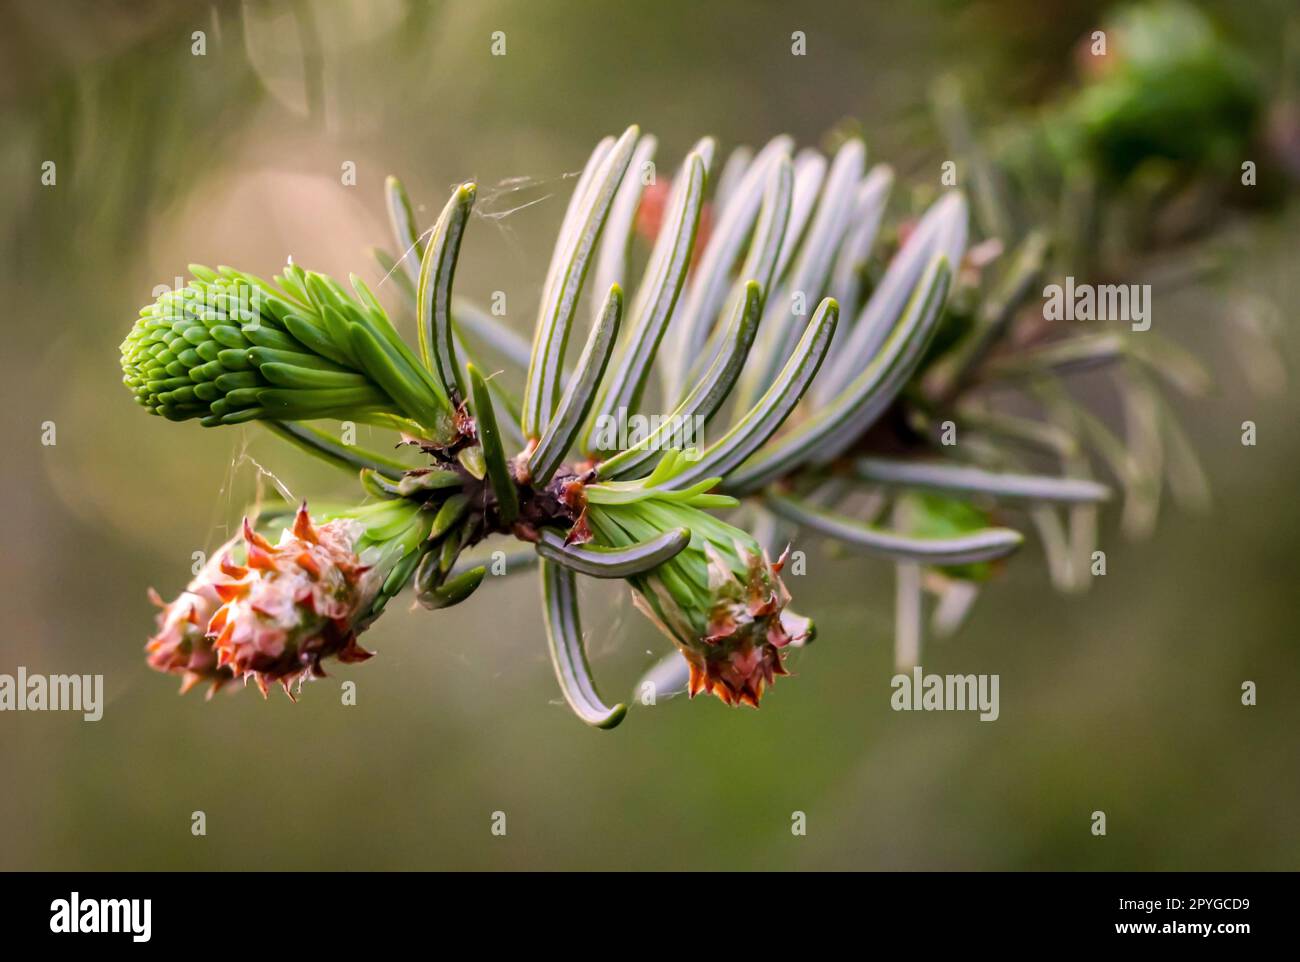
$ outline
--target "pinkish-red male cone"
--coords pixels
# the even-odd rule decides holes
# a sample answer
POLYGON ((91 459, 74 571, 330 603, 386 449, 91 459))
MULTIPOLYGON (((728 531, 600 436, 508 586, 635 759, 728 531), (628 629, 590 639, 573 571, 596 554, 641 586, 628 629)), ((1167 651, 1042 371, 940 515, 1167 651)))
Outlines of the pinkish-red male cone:
POLYGON ((363 564, 354 549, 363 529, 355 520, 339 519, 314 525, 303 503, 290 527, 275 545, 256 532, 246 518, 240 538, 225 545, 175 602, 165 606, 159 620, 160 631, 147 644, 152 667, 184 675, 182 692, 211 677, 214 691, 233 676, 253 680, 265 694, 271 683, 279 683, 292 698, 292 683, 325 675, 320 662, 328 656, 355 663, 371 656, 357 644, 357 627, 380 585, 374 572, 363 564), (236 563, 233 550, 238 540, 243 542, 244 562, 236 563))

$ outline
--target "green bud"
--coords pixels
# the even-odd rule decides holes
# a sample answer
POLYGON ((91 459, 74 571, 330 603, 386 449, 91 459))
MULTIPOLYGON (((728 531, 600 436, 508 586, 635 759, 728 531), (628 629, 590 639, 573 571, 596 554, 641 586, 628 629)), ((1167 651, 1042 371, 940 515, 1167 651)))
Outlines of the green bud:
POLYGON ((150 412, 175 420, 199 419, 206 426, 240 423, 256 419, 297 420, 336 418, 396 425, 414 421, 436 436, 451 436, 451 412, 444 393, 401 341, 380 305, 360 281, 354 279, 357 300, 331 279, 290 265, 273 286, 258 278, 226 267, 215 271, 192 265, 193 280, 182 290, 166 292, 144 310, 121 346, 124 383, 150 412))
POLYGON ((772 562, 752 536, 702 510, 736 504, 734 499, 707 493, 720 479, 710 478, 684 489, 673 489, 673 479, 687 467, 689 458, 681 452, 668 451, 652 475, 640 481, 590 485, 587 489, 587 522, 597 540, 616 549, 647 541, 663 532, 684 526, 692 532, 688 547, 647 573, 630 577, 637 605, 678 647, 690 667, 689 693, 709 692, 729 704, 756 705, 777 676, 786 674, 782 657, 785 647, 801 645, 811 638, 812 623, 788 610, 790 596, 779 576, 784 561, 772 562))

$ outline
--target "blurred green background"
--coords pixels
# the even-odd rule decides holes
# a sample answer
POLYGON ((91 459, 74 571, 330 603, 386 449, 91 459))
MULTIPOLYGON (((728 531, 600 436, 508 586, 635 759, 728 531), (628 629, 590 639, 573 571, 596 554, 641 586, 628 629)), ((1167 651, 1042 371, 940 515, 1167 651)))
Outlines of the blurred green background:
MULTIPOLYGON (((634 711, 616 732, 588 731, 563 706, 546 655, 534 577, 489 582, 468 605, 435 614, 398 605, 362 641, 379 656, 306 687, 298 705, 248 690, 207 703, 146 668, 141 647, 153 624, 146 586, 174 596, 188 578, 192 554, 224 541, 267 471, 298 496, 349 496, 351 485, 253 427, 208 431, 144 416, 121 386, 116 348, 139 308, 194 260, 271 274, 285 261, 380 280, 365 248, 387 242, 382 178, 398 173, 430 223, 450 185, 472 177, 482 186, 456 285, 481 302, 504 289, 512 322, 527 331, 572 179, 598 137, 635 121, 659 136, 661 165, 709 133, 726 149, 786 131, 813 145, 846 116, 860 120, 872 159, 891 161, 905 178, 936 178, 942 149, 925 101, 938 72, 976 78, 981 116, 996 122, 1071 82, 1073 46, 1103 15, 1094 3, 776 3, 380 2, 56 4, 13 0, 0 43, 3 450, 0 671, 104 673, 107 705, 98 724, 58 713, 0 713, 0 869, 828 868, 1085 869, 1297 868, 1300 864, 1300 655, 1296 646, 1300 457, 1295 394, 1255 398, 1224 345, 1215 292, 1188 287, 1155 303, 1156 326, 1215 363, 1217 394, 1181 410, 1214 484, 1215 510, 1201 519, 1166 512, 1151 542, 1125 544, 1110 518, 1102 533, 1110 572, 1083 598, 1053 594, 1036 545, 1015 558, 956 638, 927 648, 926 670, 1001 674, 1001 719, 981 724, 972 714, 891 712, 893 569, 872 560, 836 557, 808 539, 808 574, 790 580, 800 611, 817 614, 822 634, 756 712, 679 699, 634 711), (341 680, 357 681, 358 705, 340 706, 341 680), (1258 683, 1259 706, 1241 707, 1240 684, 1258 683), (1244 419, 1258 422, 1258 447, 1240 445, 1244 419), (808 56, 790 56, 791 31, 806 31, 808 56), (1108 836, 1090 835, 1091 812, 1107 812, 1108 836), (193 810, 206 812, 208 836, 191 837, 193 810), (490 834, 492 812, 507 813, 508 836, 490 834), (808 836, 791 836, 794 810, 807 813, 808 836), (57 185, 39 183, 44 160, 57 162, 57 185), (495 30, 506 32, 507 56, 489 55, 495 30), (343 162, 356 162, 356 187, 340 183, 343 162), (192 55, 193 30, 206 32, 206 56, 192 55), (527 192, 497 186, 519 176, 535 180, 527 192), (40 444, 44 421, 56 422, 57 444, 40 444)), ((608 695, 625 691, 666 646, 616 586, 588 593, 592 664, 608 695)), ((1231 281, 1294 311, 1298 214, 1293 203, 1253 217, 1239 232, 1231 281)), ((1269 78, 1278 68, 1282 3, 1208 6, 1269 78)), ((1294 360, 1297 334, 1289 323, 1284 350, 1294 360)))

